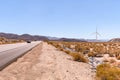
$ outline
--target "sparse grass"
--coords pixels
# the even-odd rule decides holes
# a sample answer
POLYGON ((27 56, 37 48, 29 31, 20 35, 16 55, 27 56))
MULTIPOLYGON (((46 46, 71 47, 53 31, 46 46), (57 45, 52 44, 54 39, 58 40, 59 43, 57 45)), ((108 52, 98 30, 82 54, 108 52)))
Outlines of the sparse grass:
POLYGON ((104 59, 103 62, 105 62, 105 63, 110 61, 108 59, 104 59))
POLYGON ((67 50, 64 50, 65 53, 70 54, 71 52, 67 50))
POLYGON ((8 39, 3 37, 0 37, 0 44, 11 44, 16 43, 25 42, 22 40, 12 39, 8 39))
POLYGON ((114 59, 110 59, 109 63, 110 62, 111 63, 115 63, 117 61, 114 59))
POLYGON ((88 59, 84 57, 84 55, 79 53, 71 52, 70 54, 73 58, 74 61, 84 62, 87 63, 88 61, 88 59))
POLYGON ((64 49, 63 48, 59 48, 60 51, 64 51, 64 49))
MULTIPOLYGON (((120 53, 119 46, 120 48, 120 43, 105 42, 70 42, 56 41, 46 41, 47 43, 52 45, 56 47, 58 50, 63 51, 68 54, 69 54, 73 52, 77 53, 81 53, 85 56, 92 57, 90 56, 95 57, 103 57, 104 54, 109 54, 111 58, 112 57, 116 57, 119 61, 120 60, 120 56, 119 58, 120 53)), ((113 61, 112 61, 110 62, 115 62, 113 61)))
MULTIPOLYGON (((55 41, 51 41, 47 43, 51 44, 61 51, 63 51, 68 54, 72 56, 74 61, 84 62, 87 63, 88 61, 88 59, 84 56, 91 57, 97 57, 95 56, 103 57, 104 54, 109 54, 110 57, 116 57, 119 61, 120 59, 120 51, 118 47, 120 47, 120 43, 114 43, 106 42, 107 43, 98 42, 100 43, 96 42, 63 42, 55 41), (73 52, 71 51, 74 50, 73 52)), ((109 65, 115 62, 115 60, 114 59, 108 60, 106 59, 102 62, 105 62, 105 64, 102 64, 97 67, 96 78, 96 80, 120 80, 120 68, 114 67, 116 66, 113 66, 109 65)))
POLYGON ((96 76, 97 76, 96 80, 120 80, 120 69, 116 67, 114 67, 109 64, 102 64, 98 66, 97 69, 96 76))
POLYGON ((117 59, 120 60, 120 56, 118 56, 117 59))
POLYGON ((114 54, 113 53, 109 53, 110 58, 111 57, 114 57, 114 54))
POLYGON ((95 57, 97 55, 93 52, 91 52, 87 54, 89 55, 87 56, 91 57, 95 57))

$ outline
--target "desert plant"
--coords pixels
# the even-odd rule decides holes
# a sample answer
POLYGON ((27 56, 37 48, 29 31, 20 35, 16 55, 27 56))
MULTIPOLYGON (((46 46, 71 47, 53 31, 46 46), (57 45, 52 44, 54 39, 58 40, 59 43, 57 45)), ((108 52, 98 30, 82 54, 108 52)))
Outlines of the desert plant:
MULTIPOLYGON (((111 58, 112 57, 115 57, 120 60, 119 54, 120 56, 120 49, 119 51, 120 47, 120 43, 115 43, 107 42, 101 43, 103 42, 71 42, 57 41, 46 41, 47 43, 52 45, 56 47, 58 50, 66 52, 68 54, 73 53, 71 51, 78 53, 82 53, 82 55, 88 55, 88 57, 103 57, 104 54, 109 54, 111 58)), ((111 62, 113 62, 112 60, 111 62)))
POLYGON ((63 48, 59 48, 60 51, 64 51, 64 49, 63 48))
POLYGON ((102 64, 97 67, 96 77, 97 75, 97 80, 120 80, 120 69, 116 67, 114 67, 109 64, 102 64))
POLYGON ((105 63, 110 61, 108 59, 104 59, 103 62, 105 62, 105 63))
POLYGON ((110 59, 109 63, 110 62, 111 63, 115 63, 117 61, 114 59, 110 59))
POLYGON ((71 52, 67 50, 63 50, 65 53, 70 54, 71 52))
POLYGON ((118 56, 117 59, 120 60, 120 56, 118 56))
POLYGON ((110 52, 109 55, 110 57, 114 57, 114 54, 110 52))
POLYGON ((84 62, 87 63, 88 61, 88 59, 84 57, 85 56, 79 53, 71 52, 70 54, 73 58, 74 61, 84 62))
POLYGON ((96 55, 96 53, 94 52, 90 52, 89 54, 88 52, 88 57, 95 57, 96 55))

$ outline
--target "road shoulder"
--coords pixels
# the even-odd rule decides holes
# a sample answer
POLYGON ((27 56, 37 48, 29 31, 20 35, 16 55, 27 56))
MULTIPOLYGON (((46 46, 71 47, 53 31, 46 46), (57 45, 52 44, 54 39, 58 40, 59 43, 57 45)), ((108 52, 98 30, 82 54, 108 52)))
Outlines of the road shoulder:
POLYGON ((59 51, 55 48, 53 46, 49 45, 46 43, 42 43, 36 47, 22 57, 17 60, 17 61, 10 65, 2 71, 0 73, 0 80, 32 80, 92 80, 90 67, 89 65, 85 63, 77 62, 71 60, 71 56, 68 55, 63 52, 59 51))

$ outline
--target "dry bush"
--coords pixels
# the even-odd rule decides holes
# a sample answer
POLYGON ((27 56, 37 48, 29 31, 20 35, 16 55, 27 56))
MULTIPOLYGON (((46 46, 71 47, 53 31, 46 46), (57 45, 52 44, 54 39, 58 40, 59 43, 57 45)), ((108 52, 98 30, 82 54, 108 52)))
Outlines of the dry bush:
POLYGON ((116 67, 114 67, 109 64, 102 64, 98 66, 97 69, 96 75, 97 79, 95 80, 120 80, 120 69, 116 67))
POLYGON ((104 59, 103 62, 105 62, 105 63, 110 61, 108 59, 104 59))
POLYGON ((7 44, 20 43, 25 41, 22 40, 12 39, 8 39, 3 37, 0 37, 0 44, 7 44))
POLYGON ((118 56, 117 59, 120 60, 120 56, 118 56))
POLYGON ((114 57, 114 54, 110 52, 109 51, 109 56, 112 57, 114 57))
POLYGON ((96 55, 96 53, 94 52, 90 52, 89 54, 88 52, 88 57, 95 57, 96 55))
POLYGON ((49 41, 44 41, 51 45, 53 45, 53 42, 49 41))
POLYGON ((109 53, 110 57, 115 57, 120 60, 120 56, 119 58, 120 52, 120 48, 119 50, 120 46, 120 43, 116 43, 106 42, 101 43, 103 42, 67 42, 61 41, 63 42, 59 41, 46 41, 47 43, 52 45, 55 46, 58 50, 63 51, 68 54, 72 53, 70 52, 72 51, 78 53, 80 53, 78 52, 85 54, 83 55, 87 54, 89 58, 90 57, 92 56, 93 57, 103 57, 103 55, 107 53, 108 55, 109 53), (67 51, 70 49, 71 49, 71 51, 67 51))
POLYGON ((109 62, 111 63, 115 63, 117 61, 114 59, 110 59, 109 62))
POLYGON ((84 55, 78 53, 72 52, 70 54, 73 58, 74 61, 78 61, 87 63, 88 61, 88 59, 84 57, 84 55))
POLYGON ((63 48, 59 48, 60 51, 64 51, 64 49, 63 48))
POLYGON ((71 52, 67 50, 64 50, 65 53, 70 54, 71 52))

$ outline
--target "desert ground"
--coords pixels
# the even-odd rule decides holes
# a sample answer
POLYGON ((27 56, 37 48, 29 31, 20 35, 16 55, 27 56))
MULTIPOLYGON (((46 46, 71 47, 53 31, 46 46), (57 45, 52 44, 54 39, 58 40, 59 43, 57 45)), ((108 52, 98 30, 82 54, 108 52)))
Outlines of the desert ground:
POLYGON ((4 69, 5 70, 0 71, 0 80, 93 80, 93 76, 94 76, 90 68, 90 65, 86 63, 72 61, 72 57, 65 53, 56 49, 56 48, 44 42, 42 42, 42 43, 33 49, 29 52, 24 55, 24 56, 20 58, 16 61, 4 69))

